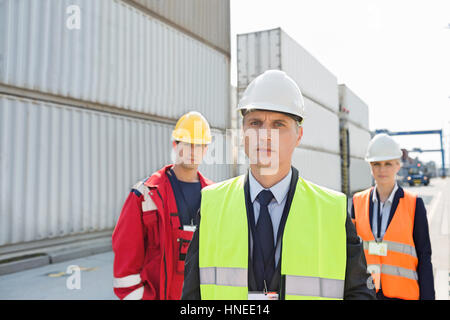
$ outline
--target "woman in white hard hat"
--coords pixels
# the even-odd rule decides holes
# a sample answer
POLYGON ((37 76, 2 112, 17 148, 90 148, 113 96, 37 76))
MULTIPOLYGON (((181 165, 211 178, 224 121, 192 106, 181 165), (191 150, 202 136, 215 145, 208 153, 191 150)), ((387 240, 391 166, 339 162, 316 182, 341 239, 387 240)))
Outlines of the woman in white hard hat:
POLYGON ((375 186, 354 195, 351 215, 358 234, 363 240, 365 254, 369 271, 373 277, 378 299, 385 299, 424 300, 435 299, 434 284, 431 259, 431 248, 426 211, 423 200, 416 195, 401 188, 396 182, 396 175, 401 167, 400 159, 402 155, 399 145, 389 136, 385 134, 378 134, 370 141, 365 160, 370 163, 372 175, 376 183, 375 186))

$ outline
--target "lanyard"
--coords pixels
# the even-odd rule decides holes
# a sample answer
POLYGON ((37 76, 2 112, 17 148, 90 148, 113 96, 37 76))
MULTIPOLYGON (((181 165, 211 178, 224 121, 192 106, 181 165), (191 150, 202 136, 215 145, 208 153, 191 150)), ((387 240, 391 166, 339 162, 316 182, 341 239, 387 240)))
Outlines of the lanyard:
POLYGON ((382 220, 381 211, 381 204, 378 192, 376 192, 377 200, 378 200, 377 203, 377 238, 380 239, 381 235, 381 224, 382 220))

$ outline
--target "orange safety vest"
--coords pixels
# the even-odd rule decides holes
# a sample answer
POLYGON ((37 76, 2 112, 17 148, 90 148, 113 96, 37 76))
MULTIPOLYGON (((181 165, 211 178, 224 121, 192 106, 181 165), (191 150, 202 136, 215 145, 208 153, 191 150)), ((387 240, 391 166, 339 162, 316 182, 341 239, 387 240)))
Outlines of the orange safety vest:
POLYGON ((418 260, 413 239, 413 231, 417 196, 407 191, 404 191, 404 197, 399 199, 399 202, 391 222, 388 227, 381 243, 376 242, 370 225, 369 216, 370 195, 373 188, 354 194, 353 199, 355 217, 354 221, 357 233, 363 240, 365 256, 367 261, 368 270, 372 275, 375 281, 375 288, 378 293, 381 284, 384 296, 409 300, 419 300, 419 290, 417 270, 418 260), (383 245, 383 249, 375 250, 382 247, 383 245))

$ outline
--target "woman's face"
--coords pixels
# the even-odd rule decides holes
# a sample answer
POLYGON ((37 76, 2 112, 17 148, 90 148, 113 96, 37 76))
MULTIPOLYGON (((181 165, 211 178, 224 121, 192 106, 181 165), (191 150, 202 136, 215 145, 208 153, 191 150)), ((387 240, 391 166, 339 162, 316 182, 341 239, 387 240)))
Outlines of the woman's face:
POLYGON ((378 161, 370 162, 372 175, 377 183, 378 184, 394 184, 396 179, 396 175, 401 167, 399 160, 395 159, 395 160, 378 161))

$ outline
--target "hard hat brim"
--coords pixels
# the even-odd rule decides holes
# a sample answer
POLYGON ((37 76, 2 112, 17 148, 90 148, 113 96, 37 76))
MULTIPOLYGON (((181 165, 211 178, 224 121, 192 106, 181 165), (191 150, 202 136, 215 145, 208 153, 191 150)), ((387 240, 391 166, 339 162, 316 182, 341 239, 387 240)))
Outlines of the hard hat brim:
POLYGON ((399 156, 388 156, 370 157, 371 158, 366 157, 365 160, 366 161, 370 163, 371 162, 385 161, 392 160, 400 160, 402 156, 401 155, 399 156))
POLYGON ((271 104, 263 103, 254 103, 243 106, 238 106, 238 108, 236 108, 236 111, 241 111, 241 115, 243 110, 255 109, 259 110, 277 112, 286 114, 290 114, 301 118, 304 119, 304 115, 298 112, 297 113, 287 112, 287 108, 283 106, 271 104))
POLYGON ((176 138, 172 136, 172 139, 173 137, 174 141, 188 143, 188 144, 201 145, 208 145, 212 142, 211 141, 210 139, 200 139, 182 138, 176 138))

